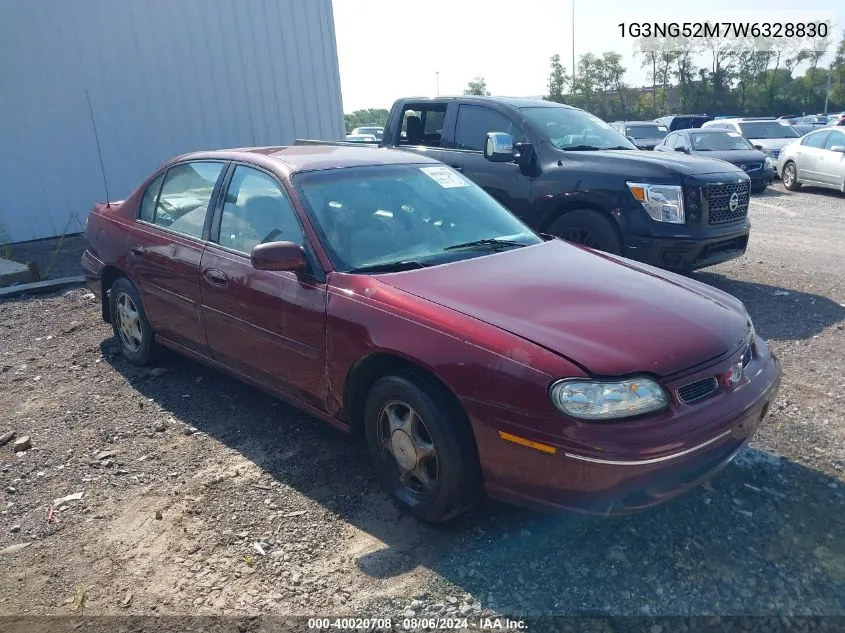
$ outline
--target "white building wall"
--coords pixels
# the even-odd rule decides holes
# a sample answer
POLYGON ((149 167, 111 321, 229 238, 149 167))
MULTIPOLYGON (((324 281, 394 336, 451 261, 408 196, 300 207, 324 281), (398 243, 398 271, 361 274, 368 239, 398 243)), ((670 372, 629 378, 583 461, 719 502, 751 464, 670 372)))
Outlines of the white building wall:
POLYGON ((106 198, 86 91, 90 95, 111 200, 124 198, 159 164, 176 155, 192 150, 292 143, 296 137, 343 139, 344 131, 340 85, 331 0, 0 0, 0 239, 0 243, 30 240, 80 231, 92 203, 106 198))

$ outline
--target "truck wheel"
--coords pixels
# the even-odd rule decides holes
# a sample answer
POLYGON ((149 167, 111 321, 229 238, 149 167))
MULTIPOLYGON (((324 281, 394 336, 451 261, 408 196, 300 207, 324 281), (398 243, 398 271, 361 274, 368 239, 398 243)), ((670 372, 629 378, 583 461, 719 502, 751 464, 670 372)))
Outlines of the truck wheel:
POLYGON ((154 348, 154 333, 147 319, 138 291, 132 283, 124 277, 119 277, 112 285, 109 291, 110 319, 115 336, 120 343, 123 356, 130 362, 136 365, 145 365, 152 359, 154 348))
POLYGON ((785 188, 791 191, 795 191, 801 188, 801 184, 797 180, 797 169, 795 163, 789 160, 783 167, 781 178, 785 188))
POLYGON ((443 522, 455 517, 476 503, 481 494, 481 475, 472 430, 461 414, 440 395, 439 391, 413 374, 387 375, 372 385, 365 406, 364 432, 375 472, 383 486, 405 511, 424 521, 443 522))
POLYGON ((587 209, 578 209, 566 213, 552 223, 547 232, 571 242, 613 254, 619 255, 621 251, 621 246, 619 238, 611 221, 598 212, 587 209))

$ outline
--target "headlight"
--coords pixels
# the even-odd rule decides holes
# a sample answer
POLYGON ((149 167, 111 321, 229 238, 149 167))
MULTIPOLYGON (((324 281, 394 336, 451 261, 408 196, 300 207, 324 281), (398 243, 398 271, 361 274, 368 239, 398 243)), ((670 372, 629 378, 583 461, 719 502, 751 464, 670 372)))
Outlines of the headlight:
POLYGON ((657 382, 645 376, 616 381, 606 381, 583 379, 567 379, 556 382, 550 389, 550 396, 554 405, 566 415, 585 420, 609 420, 634 416, 665 409, 669 403, 668 395, 657 382))
POLYGON ((764 163, 766 169, 771 168, 773 168, 773 162, 772 157, 767 155, 765 158, 764 163))
POLYGON ((682 186, 659 185, 627 182, 626 183, 634 197, 642 204, 650 216, 656 221, 681 224, 685 222, 682 186))

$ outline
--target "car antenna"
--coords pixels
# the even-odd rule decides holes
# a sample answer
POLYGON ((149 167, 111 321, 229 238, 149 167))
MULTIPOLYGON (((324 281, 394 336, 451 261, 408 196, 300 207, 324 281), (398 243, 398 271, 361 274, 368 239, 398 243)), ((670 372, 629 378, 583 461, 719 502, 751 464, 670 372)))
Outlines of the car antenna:
POLYGON ((110 209, 110 199, 108 191, 107 181, 102 156, 99 139, 96 127, 95 119, 92 105, 88 91, 85 88, 85 93, 88 104, 90 114, 97 148, 99 161, 103 178, 106 198, 106 207, 110 209))

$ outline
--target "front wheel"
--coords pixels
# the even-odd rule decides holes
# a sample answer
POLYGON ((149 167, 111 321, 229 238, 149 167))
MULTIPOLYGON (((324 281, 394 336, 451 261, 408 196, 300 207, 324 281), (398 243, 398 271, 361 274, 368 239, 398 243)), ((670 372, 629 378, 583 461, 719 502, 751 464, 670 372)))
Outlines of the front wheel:
POLYGON ((599 212, 588 209, 578 209, 567 212, 551 224, 547 232, 574 243, 617 255, 621 254, 621 243, 612 222, 599 212))
POLYGON ((791 191, 795 191, 801 188, 801 184, 797 180, 797 169, 795 163, 789 160, 783 167, 781 178, 785 188, 791 191))
POLYGON ((422 520, 433 522, 442 522, 454 518, 476 503, 481 494, 481 477, 475 444, 471 429, 461 412, 454 409, 437 389, 413 375, 391 375, 380 379, 373 385, 367 399, 365 413, 365 435, 374 469, 383 486, 405 511, 422 520))
POLYGON ((138 292, 134 285, 126 278, 120 277, 112 285, 109 292, 109 301, 111 322, 115 336, 121 344, 122 353, 127 360, 137 365, 145 365, 151 360, 154 347, 154 333, 148 321, 138 292))

